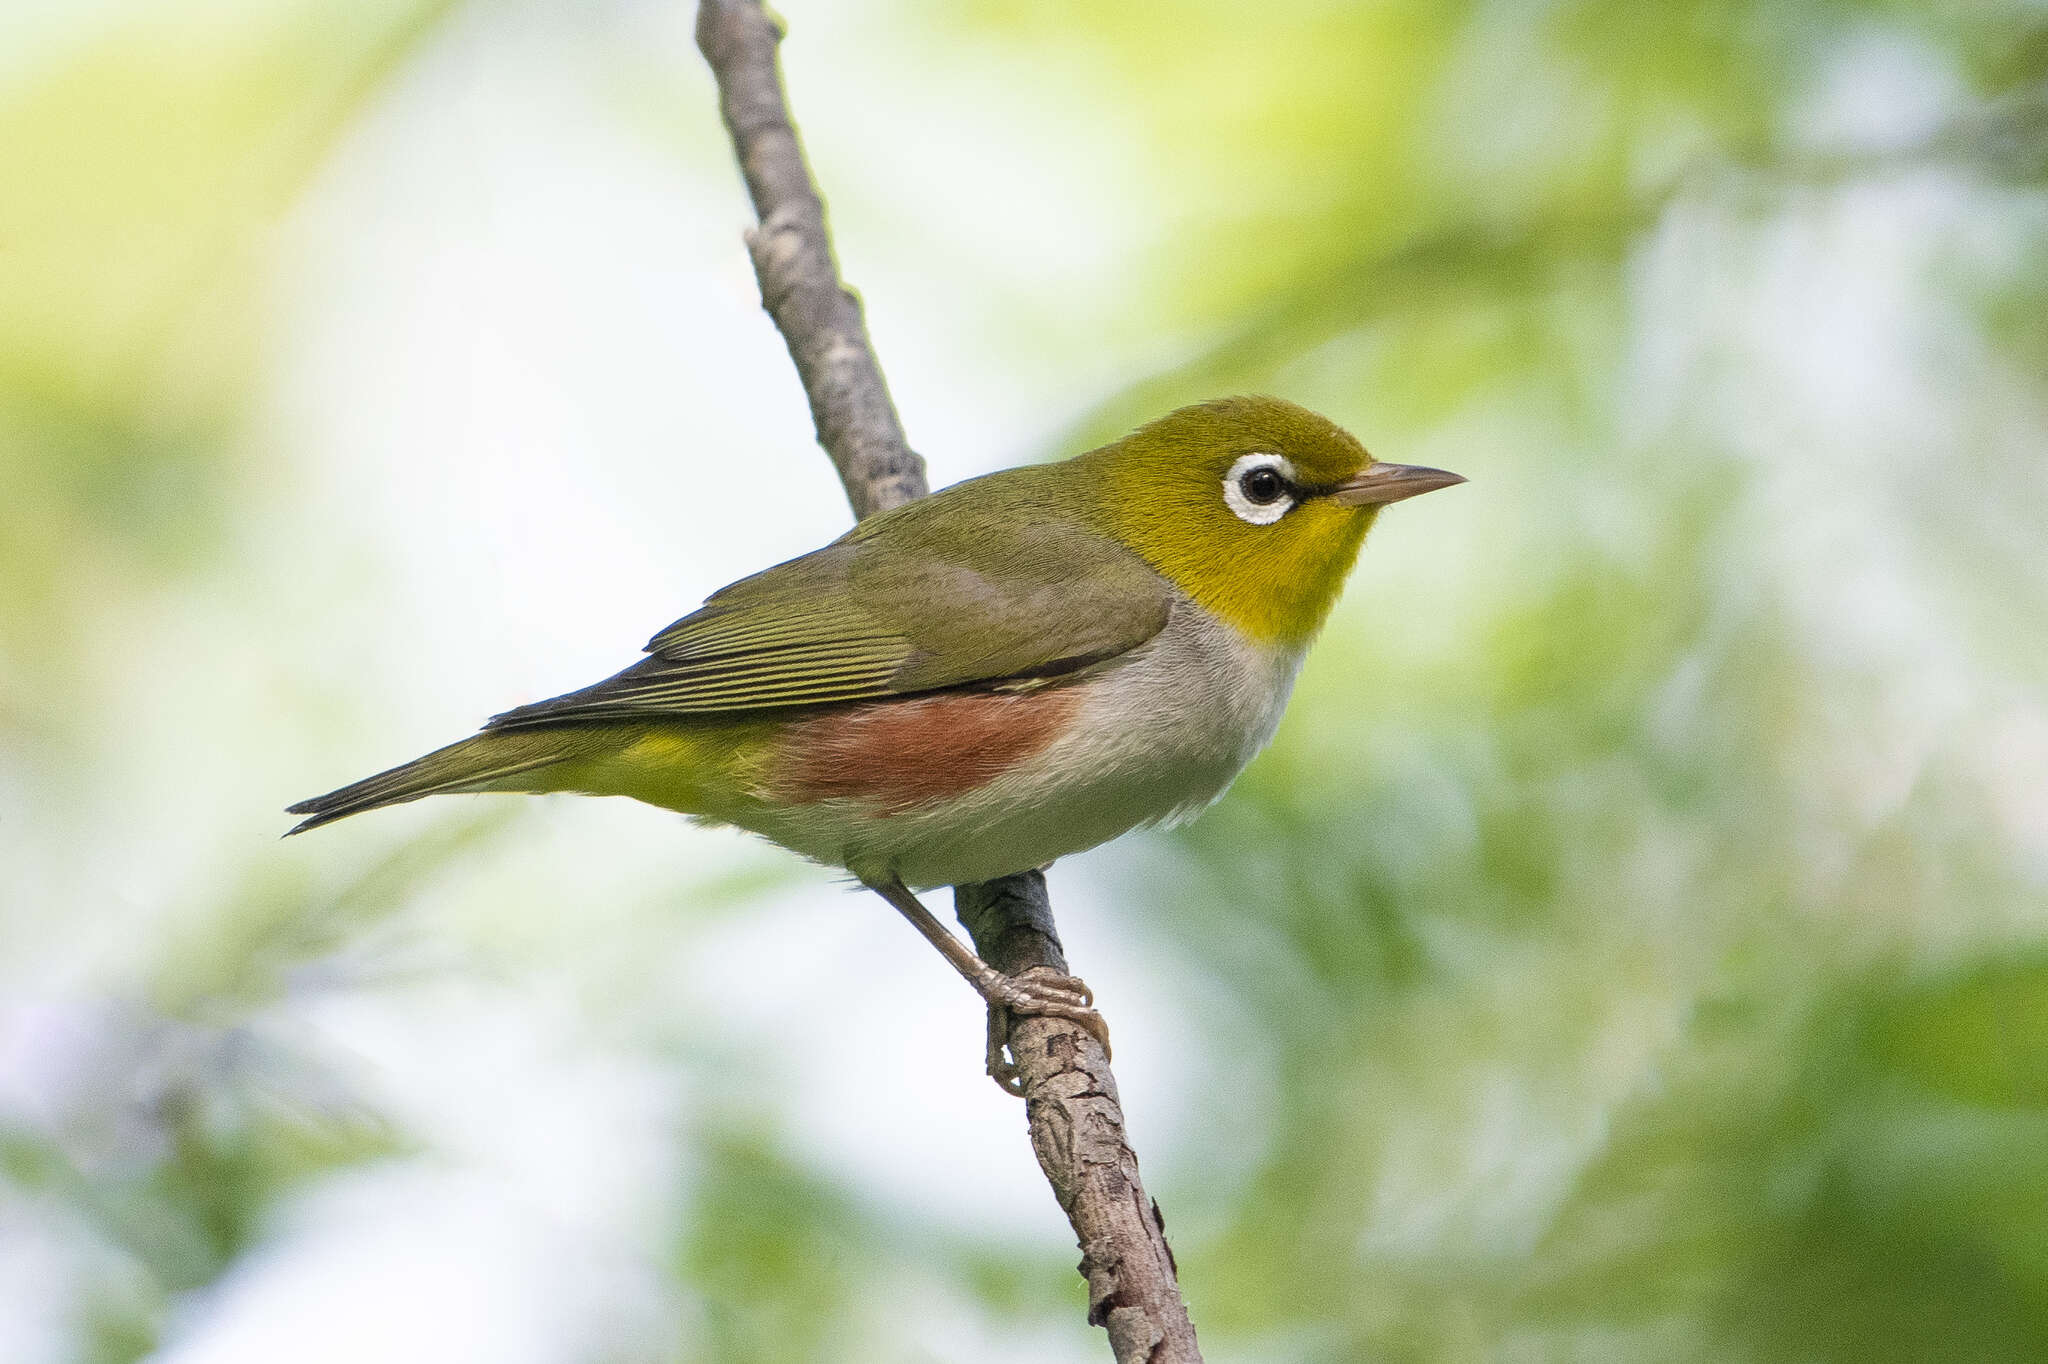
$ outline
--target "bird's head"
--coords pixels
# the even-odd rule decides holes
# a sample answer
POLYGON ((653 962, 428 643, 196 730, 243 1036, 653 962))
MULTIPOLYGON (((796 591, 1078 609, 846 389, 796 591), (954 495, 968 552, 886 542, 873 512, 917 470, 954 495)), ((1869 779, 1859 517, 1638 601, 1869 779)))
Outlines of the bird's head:
POLYGON ((1235 397, 1184 407, 1073 463, 1091 472, 1109 530, 1198 603, 1260 643, 1289 646, 1307 643, 1328 616, 1379 506, 1465 481, 1447 471, 1375 461, 1355 437, 1328 420, 1293 403, 1273 397, 1235 397))

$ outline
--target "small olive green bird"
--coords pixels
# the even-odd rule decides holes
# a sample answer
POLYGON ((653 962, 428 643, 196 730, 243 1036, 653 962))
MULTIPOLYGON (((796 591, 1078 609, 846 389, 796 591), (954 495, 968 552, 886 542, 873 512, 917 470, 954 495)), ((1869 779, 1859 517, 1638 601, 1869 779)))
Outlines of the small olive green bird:
POLYGON ((477 735, 297 806, 296 833, 362 811, 450 791, 625 795, 702 821, 744 827, 818 862, 845 869, 900 909, 997 1010, 1060 1014, 1107 1036, 1084 985, 1066 976, 1006 977, 986 965, 919 904, 911 889, 984 881, 1042 866, 1145 825, 1184 819, 1211 804, 1273 735, 1307 648, 1329 614, 1379 507, 1465 480, 1442 470, 1376 462, 1355 438, 1324 418, 1277 398, 1245 396, 1182 408, 1114 443, 1060 463, 998 471, 869 517, 832 544, 729 585, 648 642, 648 657, 596 685, 494 716, 477 735))

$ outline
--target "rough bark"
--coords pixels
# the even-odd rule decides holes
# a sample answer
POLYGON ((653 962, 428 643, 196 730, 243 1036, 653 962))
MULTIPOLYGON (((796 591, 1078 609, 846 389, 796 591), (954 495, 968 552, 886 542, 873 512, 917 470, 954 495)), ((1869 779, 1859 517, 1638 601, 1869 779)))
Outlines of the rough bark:
MULTIPOLYGON (((1146 1194, 1124 1124, 1117 1085, 1104 1049, 1088 1032, 1066 1018, 1012 1017, 1008 1040, 1022 1083, 1031 1138, 1040 1166, 1074 1229, 1082 1251, 1080 1271, 1088 1279, 1090 1323, 1106 1328, 1117 1361, 1197 1361, 1201 1358, 1192 1324, 1178 1288, 1177 1270, 1158 1205, 1146 1194)), ((956 912, 985 961, 1011 976, 1038 966, 1069 973, 1040 871, 1033 872, 955 889, 956 912)))
POLYGON ((785 341, 810 404, 818 441, 835 464, 857 519, 928 492, 922 460, 908 445, 870 341, 859 299, 840 280, 826 225, 824 205, 814 185, 784 98, 777 57, 781 31, 760 5, 730 0, 708 0, 699 6, 697 43, 717 76, 721 110, 760 224, 745 235, 765 305, 785 341))
MULTIPOLYGON (((718 81, 721 109, 760 224, 746 236, 765 306, 786 341, 811 407, 819 442, 835 465, 857 517, 890 507, 927 492, 923 462, 908 445, 870 342, 858 299, 839 279, 823 209, 787 108, 776 55, 782 31, 756 0, 700 0, 696 38, 718 81)), ((1197 1364, 1201 1360, 1159 1211, 1142 1186, 1107 1056, 1098 1041, 1069 1021, 1040 1017, 1011 1017, 1007 1043, 1018 1064, 1033 1150, 1080 1243, 1090 1322, 1105 1328, 1118 1364, 1197 1364)), ((1069 971, 1039 872, 956 888, 956 910, 984 961, 1011 975, 1038 965, 1069 971)))

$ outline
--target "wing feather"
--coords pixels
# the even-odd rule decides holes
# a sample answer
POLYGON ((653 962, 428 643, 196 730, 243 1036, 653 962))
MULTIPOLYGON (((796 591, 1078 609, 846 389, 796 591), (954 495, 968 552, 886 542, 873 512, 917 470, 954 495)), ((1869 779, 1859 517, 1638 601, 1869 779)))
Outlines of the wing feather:
POLYGON ((1013 516, 961 523, 963 508, 943 493, 872 519, 837 543, 734 583, 648 641, 648 657, 595 686, 500 714, 486 727, 505 728, 605 719, 679 717, 800 707, 969 686, 999 686, 1067 674, 1115 657, 1151 638, 1165 623, 1173 591, 1133 553, 1094 531, 1013 516))

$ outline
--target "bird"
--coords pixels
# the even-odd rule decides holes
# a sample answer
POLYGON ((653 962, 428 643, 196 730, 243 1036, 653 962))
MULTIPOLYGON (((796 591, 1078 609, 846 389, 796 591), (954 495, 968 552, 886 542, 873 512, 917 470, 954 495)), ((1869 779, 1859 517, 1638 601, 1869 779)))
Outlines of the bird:
POLYGON ((1445 470, 1379 461, 1339 425, 1283 398, 1241 395, 1182 407, 1104 446, 1062 461, 998 470, 869 516, 831 544, 736 581, 651 638, 642 659, 602 682, 492 716, 475 735, 290 808, 297 834, 358 813, 442 793, 567 793, 626 796, 712 824, 737 826, 852 877, 896 908, 983 997, 990 1009, 990 1073, 1015 1093, 1014 1071, 1000 1059, 1006 1011, 1071 1018, 1108 1046, 1108 1031, 1084 982, 1043 968, 1012 978, 991 968, 928 911, 916 892, 1035 870, 1144 826, 1176 824, 1210 806, 1275 733, 1307 650, 1331 613, 1380 507, 1466 481, 1445 470))

